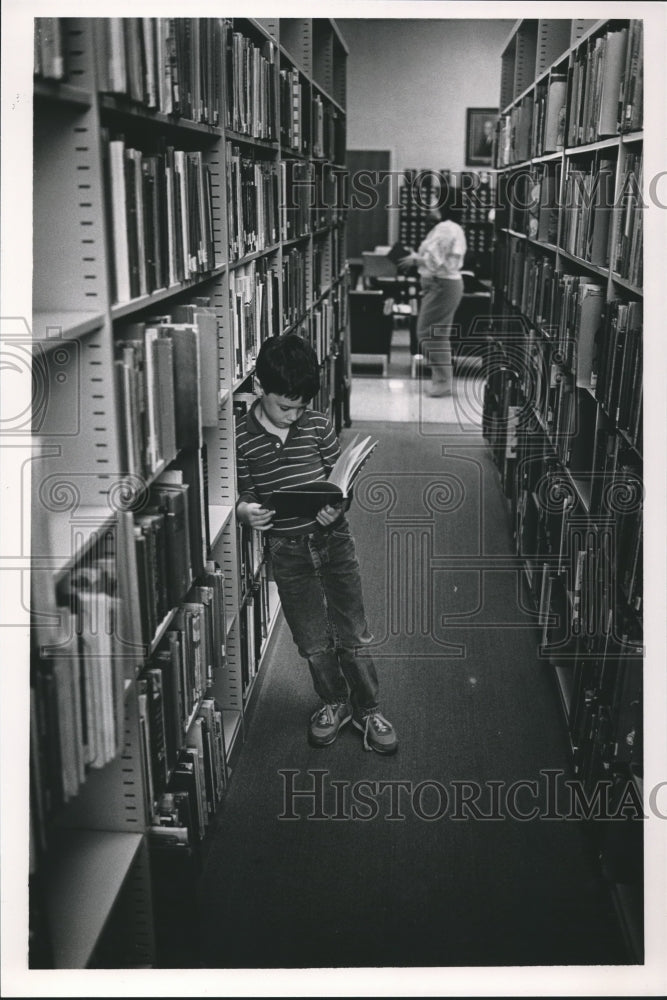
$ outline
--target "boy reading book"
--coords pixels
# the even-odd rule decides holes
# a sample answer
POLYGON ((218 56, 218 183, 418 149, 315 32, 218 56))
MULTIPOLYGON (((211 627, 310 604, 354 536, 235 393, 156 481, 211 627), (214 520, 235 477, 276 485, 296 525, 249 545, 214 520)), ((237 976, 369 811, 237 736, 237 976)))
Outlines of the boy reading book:
POLYGON ((272 505, 274 494, 295 488, 307 492, 314 483, 325 485, 341 450, 329 418, 306 407, 319 390, 319 368, 315 352, 298 335, 290 334, 265 340, 257 357, 256 376, 262 390, 258 400, 237 424, 236 444, 239 496, 236 515, 241 522, 266 533, 283 612, 301 656, 307 660, 314 688, 323 703, 311 716, 307 735, 312 746, 323 747, 334 742, 340 729, 350 721, 364 734, 364 748, 383 754, 394 754, 399 746, 394 728, 379 711, 377 671, 367 645, 373 640, 366 623, 358 559, 345 513, 351 500, 325 497, 321 506, 318 500, 309 513, 290 511, 279 516, 272 505))

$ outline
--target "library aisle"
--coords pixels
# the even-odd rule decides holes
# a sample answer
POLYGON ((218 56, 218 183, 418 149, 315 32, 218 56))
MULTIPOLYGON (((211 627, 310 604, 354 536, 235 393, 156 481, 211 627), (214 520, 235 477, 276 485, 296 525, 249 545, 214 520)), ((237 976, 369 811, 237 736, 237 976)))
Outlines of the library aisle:
MULTIPOLYGON (((362 751, 361 733, 348 726, 326 751, 308 747, 305 725, 314 705, 309 679, 285 626, 281 626, 242 755, 235 769, 199 883, 200 963, 205 968, 373 967, 612 964, 628 962, 609 895, 580 822, 565 819, 568 748, 551 668, 539 658, 536 623, 521 602, 520 575, 513 552, 497 471, 481 435, 450 424, 353 420, 352 431, 377 435, 381 444, 364 473, 350 514, 362 567, 368 616, 375 636, 383 711, 395 723, 402 745, 393 759, 362 751), (463 799, 479 786, 478 808, 466 809, 463 799)), ((362 397, 355 378, 352 399, 362 397)))

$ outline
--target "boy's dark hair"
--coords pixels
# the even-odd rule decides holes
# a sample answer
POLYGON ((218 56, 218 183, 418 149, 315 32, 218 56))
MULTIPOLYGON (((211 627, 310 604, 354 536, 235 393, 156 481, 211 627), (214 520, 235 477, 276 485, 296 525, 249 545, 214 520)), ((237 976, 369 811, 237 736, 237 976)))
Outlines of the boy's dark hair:
POLYGON ((301 399, 306 404, 318 393, 320 386, 319 367, 316 352, 297 334, 286 334, 280 336, 269 337, 261 346, 256 363, 256 376, 265 393, 274 393, 294 400, 301 399))

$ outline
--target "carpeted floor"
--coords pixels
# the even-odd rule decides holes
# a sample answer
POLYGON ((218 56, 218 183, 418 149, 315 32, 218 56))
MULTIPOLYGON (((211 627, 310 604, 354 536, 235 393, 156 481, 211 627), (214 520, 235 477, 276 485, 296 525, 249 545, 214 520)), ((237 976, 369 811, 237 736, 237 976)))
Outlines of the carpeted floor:
POLYGON ((352 430, 376 434, 382 443, 364 470, 350 517, 362 566, 368 617, 375 635, 383 711, 395 723, 402 745, 393 759, 362 751, 361 734, 348 726, 330 749, 314 750, 306 744, 306 722, 315 704, 308 674, 283 624, 254 717, 204 864, 199 897, 201 965, 206 968, 374 967, 615 964, 628 962, 608 893, 579 822, 550 817, 565 805, 562 785, 552 802, 544 771, 569 775, 566 739, 551 670, 539 657, 533 619, 523 603, 498 476, 481 437, 463 439, 456 427, 356 422, 352 430), (286 793, 321 788, 309 798, 286 793), (475 794, 477 811, 461 800, 475 794), (520 819, 534 806, 537 818, 520 819))

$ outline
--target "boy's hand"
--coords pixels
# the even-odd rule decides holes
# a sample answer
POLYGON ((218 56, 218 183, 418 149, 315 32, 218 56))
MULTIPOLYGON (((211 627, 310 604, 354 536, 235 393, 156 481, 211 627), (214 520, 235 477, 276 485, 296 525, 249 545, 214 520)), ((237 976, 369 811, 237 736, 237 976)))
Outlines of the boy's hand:
POLYGON ((328 505, 320 509, 316 515, 316 519, 321 526, 329 526, 340 518, 342 511, 342 504, 337 504, 336 506, 328 505))
POLYGON ((261 531, 265 531, 271 528, 274 514, 274 511, 266 508, 260 504, 255 502, 242 502, 237 505, 237 517, 243 523, 254 529, 261 531))

